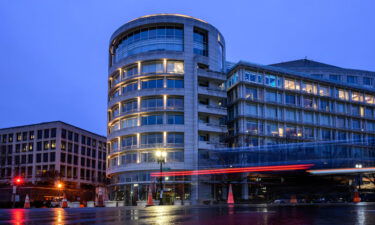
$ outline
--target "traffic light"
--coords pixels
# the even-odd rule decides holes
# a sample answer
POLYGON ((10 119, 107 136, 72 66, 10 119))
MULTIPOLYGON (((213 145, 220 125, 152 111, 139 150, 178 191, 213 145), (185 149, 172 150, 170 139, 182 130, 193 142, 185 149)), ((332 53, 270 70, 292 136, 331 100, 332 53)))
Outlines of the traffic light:
POLYGON ((15 177, 13 181, 13 183, 17 186, 21 186, 19 185, 23 184, 24 181, 23 178, 18 176, 19 177, 15 177))

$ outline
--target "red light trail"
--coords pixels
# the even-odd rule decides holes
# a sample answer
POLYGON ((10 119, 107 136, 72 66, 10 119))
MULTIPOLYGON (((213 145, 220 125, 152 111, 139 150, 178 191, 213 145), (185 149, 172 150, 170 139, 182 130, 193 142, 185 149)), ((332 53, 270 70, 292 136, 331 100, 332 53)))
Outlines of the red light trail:
POLYGON ((163 173, 157 172, 151 173, 151 177, 158 177, 163 176, 161 177, 170 176, 182 176, 199 175, 220 174, 236 173, 251 172, 260 172, 281 171, 303 170, 305 170, 310 168, 315 165, 313 164, 298 164, 294 165, 289 165, 267 166, 250 167, 234 168, 212 169, 201 170, 181 171, 161 172, 163 173))

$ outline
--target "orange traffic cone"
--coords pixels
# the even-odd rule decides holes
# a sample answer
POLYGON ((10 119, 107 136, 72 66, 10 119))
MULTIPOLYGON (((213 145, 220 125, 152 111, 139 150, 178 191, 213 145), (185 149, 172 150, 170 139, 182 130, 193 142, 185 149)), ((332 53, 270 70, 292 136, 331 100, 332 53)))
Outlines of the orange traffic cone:
POLYGON ((291 204, 297 204, 297 200, 296 195, 292 195, 290 201, 291 204))
POLYGON ((230 204, 234 204, 234 201, 232 189, 232 185, 230 183, 228 193, 227 203, 230 204))
POLYGON ((150 206, 154 206, 153 200, 152 197, 152 192, 151 185, 149 186, 148 197, 146 207, 150 206))
POLYGON ((357 203, 361 202, 361 199, 357 190, 354 192, 353 202, 356 203, 357 203))
POLYGON ((66 194, 64 193, 63 199, 61 205, 62 208, 68 208, 68 203, 66 198, 66 194))
POLYGON ((30 207, 30 202, 28 194, 27 196, 26 194, 24 206, 25 209, 29 209, 30 207))

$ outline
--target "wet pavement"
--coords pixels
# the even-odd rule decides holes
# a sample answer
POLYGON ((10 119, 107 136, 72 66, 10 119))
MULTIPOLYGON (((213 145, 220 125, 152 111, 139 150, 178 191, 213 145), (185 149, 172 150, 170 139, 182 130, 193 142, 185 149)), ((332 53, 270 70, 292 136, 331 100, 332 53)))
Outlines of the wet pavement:
POLYGON ((222 206, 155 206, 146 208, 134 207, 108 208, 89 208, 67 209, 56 208, 54 209, 0 209, 0 224, 66 224, 174 224, 250 224, 259 225, 270 224, 289 224, 293 225, 328 224, 336 224, 343 225, 347 224, 366 225, 375 224, 375 205, 322 205, 300 206, 278 206, 258 207, 241 205, 232 207, 222 206))

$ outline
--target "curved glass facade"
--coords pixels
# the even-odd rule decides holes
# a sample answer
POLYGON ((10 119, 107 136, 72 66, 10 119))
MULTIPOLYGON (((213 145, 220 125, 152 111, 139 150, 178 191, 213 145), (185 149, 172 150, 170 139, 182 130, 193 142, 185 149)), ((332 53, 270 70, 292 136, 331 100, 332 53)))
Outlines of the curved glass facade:
POLYGON ((184 41, 183 34, 183 27, 174 25, 160 25, 150 27, 140 28, 133 31, 124 36, 117 46, 115 47, 115 51, 114 62, 116 63, 122 59, 128 56, 144 52, 155 51, 160 50, 179 51, 183 51, 183 45, 184 41))

